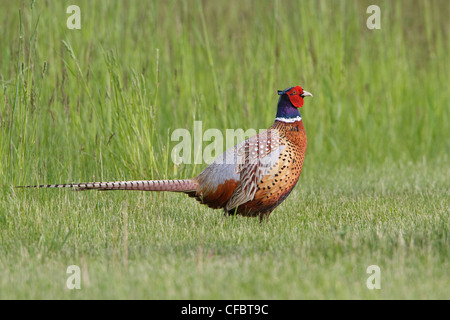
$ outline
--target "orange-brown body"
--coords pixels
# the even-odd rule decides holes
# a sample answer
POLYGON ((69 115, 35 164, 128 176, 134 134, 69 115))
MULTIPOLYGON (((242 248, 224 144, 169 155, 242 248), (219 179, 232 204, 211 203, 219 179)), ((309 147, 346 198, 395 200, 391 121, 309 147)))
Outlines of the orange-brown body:
MULTIPOLYGON (((224 208, 226 213, 263 218, 268 216, 290 193, 298 181, 302 169, 307 143, 307 139, 302 120, 291 123, 287 123, 279 121, 275 121, 274 125, 269 128, 267 132, 277 132, 277 143, 273 142, 274 137, 271 137, 271 143, 264 142, 264 145, 258 145, 258 151, 262 149, 265 145, 275 145, 283 149, 275 159, 271 159, 266 163, 267 169, 262 176, 257 179, 242 180, 242 175, 235 175, 221 183, 213 183, 218 179, 215 179, 216 172, 206 169, 197 177, 190 180, 197 182, 199 186, 196 191, 188 192, 189 195, 196 198, 202 203, 214 209, 220 208, 224 208), (253 197, 244 203, 240 203, 236 206, 227 206, 228 202, 232 197, 235 192, 242 192, 242 190, 236 190, 243 184, 251 184, 255 184, 255 191, 253 197)), ((250 138, 247 148, 251 150, 259 144, 251 143, 253 138, 250 138)), ((240 162, 229 164, 219 164, 223 166, 231 166, 235 168, 234 173, 240 162)), ((236 147, 236 152, 246 148, 246 144, 236 147)), ((252 141, 257 141, 258 134, 252 141)), ((256 165, 254 170, 258 169, 256 165)), ((266 134, 266 137, 271 135, 266 134)))

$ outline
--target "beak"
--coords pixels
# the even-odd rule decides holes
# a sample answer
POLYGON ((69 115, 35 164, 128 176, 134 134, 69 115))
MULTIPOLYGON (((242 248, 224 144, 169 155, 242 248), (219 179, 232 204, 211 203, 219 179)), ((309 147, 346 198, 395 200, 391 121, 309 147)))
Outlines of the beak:
POLYGON ((303 90, 303 94, 301 95, 302 97, 309 96, 313 97, 313 96, 310 92, 303 90))

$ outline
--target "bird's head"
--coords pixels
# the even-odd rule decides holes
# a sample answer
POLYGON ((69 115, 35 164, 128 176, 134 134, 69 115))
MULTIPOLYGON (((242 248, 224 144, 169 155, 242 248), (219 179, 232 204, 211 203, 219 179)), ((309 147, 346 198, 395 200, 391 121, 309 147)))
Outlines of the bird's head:
POLYGON ((303 106, 303 98, 307 96, 312 96, 312 94, 304 90, 300 86, 296 86, 283 90, 279 90, 278 93, 280 96, 277 109, 276 120, 284 122, 291 123, 301 120, 301 116, 298 109, 303 106))
POLYGON ((303 98, 306 96, 312 96, 312 94, 307 91, 303 90, 304 89, 299 86, 295 86, 284 90, 278 90, 278 94, 282 96, 281 98, 286 97, 284 98, 288 98, 293 107, 299 108, 303 106, 303 98))

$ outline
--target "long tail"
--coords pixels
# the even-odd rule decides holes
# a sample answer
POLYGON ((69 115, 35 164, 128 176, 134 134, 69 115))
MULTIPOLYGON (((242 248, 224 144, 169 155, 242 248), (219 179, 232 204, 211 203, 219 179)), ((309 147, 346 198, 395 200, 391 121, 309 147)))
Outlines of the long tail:
POLYGON ((195 180, 189 179, 183 180, 149 180, 129 181, 107 182, 78 183, 46 185, 24 186, 19 186, 16 188, 73 188, 78 191, 87 190, 126 190, 149 191, 161 191, 184 192, 194 192, 197 188, 198 184, 195 180))

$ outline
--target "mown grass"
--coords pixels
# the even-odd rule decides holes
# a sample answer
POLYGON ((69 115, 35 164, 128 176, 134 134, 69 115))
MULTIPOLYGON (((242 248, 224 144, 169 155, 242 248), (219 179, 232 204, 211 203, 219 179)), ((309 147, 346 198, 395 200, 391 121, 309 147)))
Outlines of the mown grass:
POLYGON ((319 182, 310 176, 275 213, 268 224, 260 225, 257 220, 237 217, 224 220, 215 212, 188 200, 180 195, 149 195, 141 193, 71 193, 32 191, 26 194, 12 194, 8 202, 3 201, 1 211, 6 213, 2 224, 3 234, 12 236, 2 238, 2 298, 100 298, 239 299, 366 298, 371 299, 448 298, 449 275, 448 224, 448 194, 444 180, 436 170, 429 180, 424 178, 424 173, 411 166, 402 171, 410 174, 398 184, 399 174, 391 171, 389 177, 381 180, 378 175, 367 175, 367 180, 356 185, 338 176, 320 176, 319 182), (67 266, 77 264, 82 268, 82 290, 70 292, 65 286, 67 266), (381 268, 381 290, 368 290, 366 268, 374 264, 381 268), (316 185, 325 185, 328 178, 338 182, 337 186, 321 188, 316 185))
POLYGON ((0 298, 51 298, 62 299, 117 298, 186 299, 195 298, 295 299, 306 298, 434 298, 449 299, 449 200, 448 131, 449 79, 448 3, 444 1, 380 1, 382 30, 367 30, 367 1, 262 1, 230 2, 170 1, 166 2, 80 1, 82 30, 68 30, 66 2, 5 2, 0 17, 0 102, 0 298), (198 174, 205 165, 173 165, 169 154, 176 143, 169 140, 172 131, 180 127, 192 130, 194 119, 203 121, 203 129, 267 128, 274 119, 277 90, 299 84, 314 94, 301 110, 308 136, 308 148, 302 178, 291 196, 275 211, 268 224, 260 225, 258 220, 239 217, 222 220, 220 212, 211 210, 182 195, 137 193, 83 193, 52 190, 17 190, 13 185, 97 180, 183 178, 198 174), (68 290, 65 285, 67 265, 79 265, 82 270, 82 290, 68 290), (366 268, 373 263, 381 267, 381 290, 368 290, 366 268))

